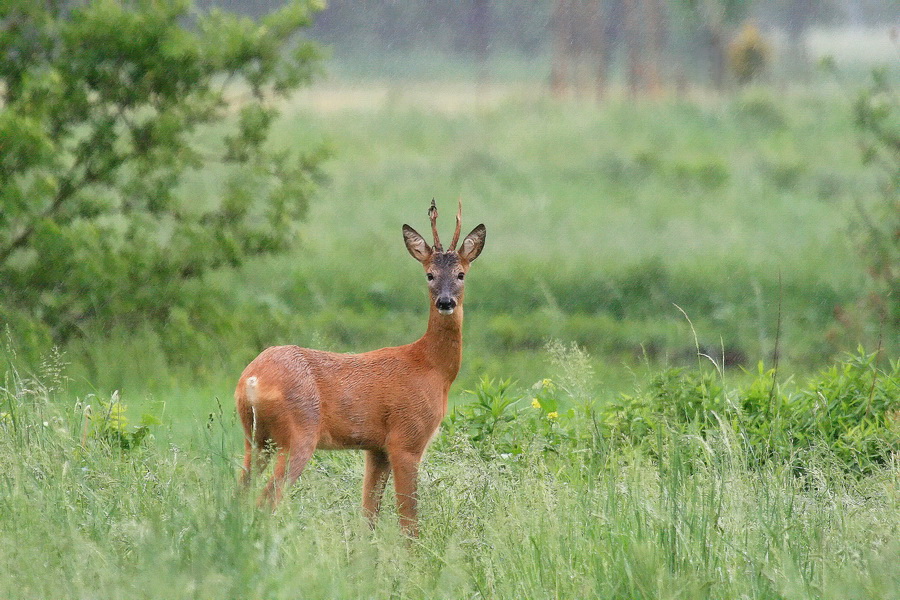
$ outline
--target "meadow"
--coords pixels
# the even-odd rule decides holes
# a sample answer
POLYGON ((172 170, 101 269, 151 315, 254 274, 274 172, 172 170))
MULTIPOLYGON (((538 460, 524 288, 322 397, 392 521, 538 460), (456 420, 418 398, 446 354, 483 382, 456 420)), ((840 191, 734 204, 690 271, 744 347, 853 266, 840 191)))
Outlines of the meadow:
MULTIPOLYGON (((286 107, 274 145, 326 146, 333 155, 294 252, 209 277, 196 311, 173 315, 165 328, 136 321, 95 324, 57 353, 8 329, 0 410, 0 507, 0 596, 104 598, 306 597, 661 598, 894 598, 898 596, 897 382, 896 333, 850 317, 866 289, 866 269, 853 241, 857 206, 877 194, 877 174, 862 166, 847 93, 827 84, 794 89, 750 88, 726 97, 702 95, 654 100, 556 101, 512 83, 480 92, 464 84, 394 83, 352 87, 334 83, 309 90, 286 107), (427 232, 426 208, 434 196, 449 230, 457 197, 463 199, 463 229, 485 222, 488 241, 468 280, 463 369, 450 394, 455 411, 422 463, 422 539, 403 540, 390 509, 371 533, 357 509, 363 462, 357 453, 317 453, 290 498, 272 515, 234 492, 242 438, 230 400, 240 368, 265 346, 286 343, 355 352, 412 341, 425 330, 425 278, 402 244, 402 223, 427 232), (818 395, 834 403, 835 431, 819 428, 818 395), (881 340, 880 364, 846 358, 862 342, 872 353, 881 340), (872 426, 844 439, 847 423, 872 426), (675 398, 690 410, 667 413, 675 398)), ((215 203, 223 173, 210 169, 184 182, 184 195, 215 203)))
MULTIPOLYGON (((624 364, 693 362, 694 342, 686 312, 708 354, 734 354, 736 364, 753 368, 760 359, 771 363, 778 329, 781 359, 805 372, 864 342, 874 348, 877 338, 836 322, 835 311, 849 310, 865 291, 866 271, 853 236, 857 207, 875 195, 876 175, 861 164, 848 97, 833 89, 778 91, 761 87, 726 99, 703 97, 649 101, 614 98, 602 107, 589 100, 558 103, 529 90, 506 86, 478 97, 472 87, 449 84, 432 90, 420 84, 394 84, 314 90, 299 98, 276 129, 276 144, 329 148, 334 157, 326 164, 326 181, 299 231, 297 251, 212 277, 203 284, 216 296, 192 314, 174 315, 172 328, 162 332, 128 320, 98 325, 69 349, 75 379, 101 389, 162 387, 213 381, 238 370, 264 345, 289 342, 348 352, 407 342, 424 330, 424 291, 418 266, 407 254, 400 235, 401 223, 427 230, 426 208, 434 196, 449 231, 457 198, 463 198, 464 227, 484 222, 490 238, 469 283, 463 387, 470 387, 482 375, 537 380, 543 346, 550 338, 576 342, 598 359, 594 367, 618 389, 624 364)), ((200 202, 215 202, 224 172, 209 169, 185 183, 184 193, 200 202)))

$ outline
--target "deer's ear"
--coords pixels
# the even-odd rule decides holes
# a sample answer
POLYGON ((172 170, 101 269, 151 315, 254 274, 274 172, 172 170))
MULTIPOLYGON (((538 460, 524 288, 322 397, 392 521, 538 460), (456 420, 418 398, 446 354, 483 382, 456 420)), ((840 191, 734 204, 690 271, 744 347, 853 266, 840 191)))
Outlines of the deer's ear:
POLYGON ((484 225, 480 224, 473 229, 466 237, 463 241, 459 249, 458 253, 461 258, 469 262, 475 260, 480 254, 484 245, 486 237, 486 230, 484 225))
POLYGON ((421 235, 408 225, 404 224, 402 230, 406 248, 413 257, 420 262, 424 263, 432 255, 432 249, 422 237, 421 235))

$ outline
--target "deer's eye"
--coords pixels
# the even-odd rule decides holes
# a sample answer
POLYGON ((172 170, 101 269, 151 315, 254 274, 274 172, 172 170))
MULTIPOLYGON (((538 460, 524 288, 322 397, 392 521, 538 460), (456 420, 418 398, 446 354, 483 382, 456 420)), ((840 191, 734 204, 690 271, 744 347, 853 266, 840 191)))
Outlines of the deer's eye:
POLYGON ((465 274, 462 272, 460 272, 457 277, 458 277, 459 280, 463 280, 465 278, 465 274))
POLYGON ((433 273, 428 272, 426 275, 428 281, 432 281, 434 278, 434 277, 433 273))

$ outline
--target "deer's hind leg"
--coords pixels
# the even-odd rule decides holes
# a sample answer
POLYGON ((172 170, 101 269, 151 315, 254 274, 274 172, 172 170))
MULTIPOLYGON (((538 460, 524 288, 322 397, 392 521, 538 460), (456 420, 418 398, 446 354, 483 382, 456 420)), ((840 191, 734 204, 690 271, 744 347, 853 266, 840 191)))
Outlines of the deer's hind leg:
POLYGON ((281 501, 284 490, 293 483, 300 476, 316 447, 316 437, 309 435, 293 435, 291 443, 279 446, 277 450, 277 456, 273 473, 259 500, 259 504, 269 504, 273 508, 281 501))
POLYGON ((387 455, 383 450, 374 449, 365 451, 365 473, 363 485, 363 496, 362 501, 363 511, 371 526, 374 527, 380 507, 385 487, 390 470, 390 463, 387 455))
POLYGON ((274 472, 260 500, 262 504, 264 498, 274 507, 281 500, 284 489, 292 484, 301 474, 316 448, 319 440, 320 415, 318 397, 311 381, 304 381, 301 385, 293 388, 284 396, 284 400, 273 404, 277 406, 286 406, 290 408, 274 415, 275 422, 270 431, 272 440, 277 450, 277 456, 274 472))
MULTIPOLYGON (((293 373, 288 369, 282 368, 270 374, 261 376, 256 401, 256 408, 243 414, 245 430, 252 431, 251 442, 264 445, 276 455, 274 471, 259 499, 259 505, 268 504, 274 508, 281 499, 285 488, 291 484, 299 477, 318 444, 319 430, 321 420, 319 396, 315 380, 307 373, 293 373)), ((245 465, 249 459, 249 471, 253 470, 253 460, 245 457, 245 465)))
POLYGON ((257 417, 257 411, 255 407, 250 406, 245 402, 239 402, 238 409, 244 431, 244 455, 242 468, 239 477, 239 483, 245 488, 250 486, 255 475, 264 472, 272 453, 271 439, 267 430, 257 417))
POLYGON ((272 453, 270 448, 261 447, 247 437, 245 437, 245 451, 242 469, 240 474, 239 481, 242 487, 246 488, 250 486, 255 475, 264 472, 268 463, 272 453))

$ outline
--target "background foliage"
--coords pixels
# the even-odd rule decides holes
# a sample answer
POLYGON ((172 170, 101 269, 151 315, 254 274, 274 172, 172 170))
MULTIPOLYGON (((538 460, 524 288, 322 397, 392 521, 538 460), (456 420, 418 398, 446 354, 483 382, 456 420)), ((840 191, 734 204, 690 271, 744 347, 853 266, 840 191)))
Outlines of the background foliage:
POLYGON ((218 10, 199 17, 191 27, 185 26, 190 5, 183 0, 120 2, 100 1, 73 5, 15 0, 3 4, 0 79, 2 94, 0 162, 0 284, 4 288, 3 312, 21 313, 49 327, 55 339, 65 339, 93 320, 112 321, 140 316, 163 322, 203 291, 194 282, 210 269, 240 265, 249 257, 287 250, 296 238, 295 222, 305 214, 319 160, 315 152, 266 148, 264 142, 277 111, 271 102, 309 81, 316 55, 313 45, 293 42, 295 32, 310 24, 313 4, 294 1, 256 23, 218 10), (216 195, 199 200, 178 189, 183 175, 215 160, 228 168, 227 180, 216 195), (209 129, 228 117, 231 127, 209 129))

